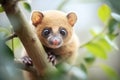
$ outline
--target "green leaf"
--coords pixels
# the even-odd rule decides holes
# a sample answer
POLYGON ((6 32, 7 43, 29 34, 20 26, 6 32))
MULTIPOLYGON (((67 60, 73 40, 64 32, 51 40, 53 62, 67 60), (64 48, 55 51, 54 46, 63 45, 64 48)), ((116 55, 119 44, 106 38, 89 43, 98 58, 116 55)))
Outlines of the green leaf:
POLYGON ((82 70, 86 73, 87 73, 87 69, 85 65, 83 64, 84 63, 80 64, 81 71, 82 70))
POLYGON ((7 37, 10 33, 10 32, 7 28, 1 27, 0 28, 0 37, 1 39, 5 39, 5 37, 7 37))
POLYGON ((109 30, 109 34, 111 34, 115 31, 118 26, 118 22, 114 19, 111 19, 108 24, 109 30))
MULTIPOLYGON (((12 50, 6 45, 4 40, 0 38, 0 71, 1 73, 0 74, 3 76, 0 76, 0 79, 3 80, 17 80, 15 79, 19 80, 23 80, 20 70, 17 69, 16 65, 14 65, 14 55, 12 50)), ((1 33, 0 35, 1 37, 1 33)))
POLYGON ((95 56, 92 54, 88 53, 85 57, 84 59, 86 63, 91 64, 95 61, 95 56))
POLYGON ((114 13, 111 14, 114 19, 119 22, 120 22, 120 14, 114 13))
POLYGON ((112 47, 106 39, 107 38, 103 37, 97 41, 96 44, 99 44, 97 45, 101 46, 102 49, 105 49, 103 50, 107 52, 112 50, 112 47))
POLYGON ((0 13, 4 12, 4 9, 1 5, 0 8, 0 13))
MULTIPOLYGON (((18 38, 14 38, 13 41, 14 48, 16 49, 20 47, 21 47, 21 43, 19 39, 18 38)), ((12 48, 12 40, 7 41, 6 43, 10 48, 11 50, 12 48)))
POLYGON ((25 2, 23 2, 23 6, 27 11, 31 12, 31 5, 30 7, 29 3, 25 2))
MULTIPOLYGON (((8 63, 14 60, 14 55, 12 50, 6 45, 4 40, 2 39, 0 39, 0 57, 1 59, 5 59, 7 62, 8 63)), ((0 35, 1 37, 1 33, 0 35)))
POLYGON ((118 50, 118 46, 112 41, 110 39, 108 36, 105 36, 105 40, 108 42, 111 47, 117 50, 118 50))
MULTIPOLYGON (((77 67, 73 66, 72 65, 72 69, 71 67, 68 72, 71 74, 73 74, 69 76, 69 79, 67 78, 62 79, 64 80, 68 80, 66 79, 70 80, 87 80, 86 77, 87 79, 87 75, 84 71, 77 67)), ((61 78, 60 80, 62 80, 61 78)), ((63 74, 63 73, 62 72, 62 74, 63 74)))
POLYGON ((7 56, 8 56, 13 59, 11 60, 14 60, 14 54, 12 50, 5 44, 6 51, 8 52, 7 56))
POLYGON ((120 34, 118 33, 114 34, 107 34, 111 41, 112 40, 113 40, 120 34))
POLYGON ((115 70, 109 66, 104 64, 100 64, 100 66, 104 72, 105 72, 107 76, 110 76, 108 77, 112 80, 119 80, 117 79, 118 77, 118 76, 115 70))
POLYGON ((90 43, 85 46, 88 50, 88 51, 97 57, 104 59, 108 58, 107 57, 107 55, 105 51, 102 47, 97 44, 92 42, 93 43, 90 43))
POLYGON ((99 7, 98 12, 98 17, 105 23, 108 21, 111 15, 111 10, 109 6, 105 4, 103 4, 103 5, 99 7))
MULTIPOLYGON (((95 40, 94 39, 94 43, 95 43, 101 47, 103 49, 105 49, 103 50, 107 52, 110 51, 114 48, 114 49, 118 50, 118 48, 114 42, 113 42, 109 36, 105 34, 102 34, 98 36, 100 37, 95 40)), ((97 36, 100 32, 101 31, 94 30, 92 29, 91 31, 93 36, 97 36)), ((111 37, 113 38, 118 35, 114 34, 114 36, 112 35, 111 37)))

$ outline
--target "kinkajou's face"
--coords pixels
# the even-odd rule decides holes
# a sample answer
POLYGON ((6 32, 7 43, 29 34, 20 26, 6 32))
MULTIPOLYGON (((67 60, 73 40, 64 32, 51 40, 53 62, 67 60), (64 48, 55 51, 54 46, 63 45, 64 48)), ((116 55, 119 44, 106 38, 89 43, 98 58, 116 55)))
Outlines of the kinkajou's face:
POLYGON ((42 31, 41 36, 44 38, 45 42, 46 45, 51 48, 57 48, 61 47, 64 42, 64 39, 67 38, 68 34, 68 31, 63 27, 59 27, 55 29, 51 27, 45 27, 42 31))
POLYGON ((72 27, 76 21, 77 18, 75 14, 74 13, 70 13, 66 15, 66 14, 59 11, 50 11, 42 13, 37 11, 38 12, 33 12, 32 16, 32 20, 34 27, 35 25, 36 32, 40 40, 44 46, 51 48, 58 48, 68 43, 71 39, 73 31, 73 27, 72 27))

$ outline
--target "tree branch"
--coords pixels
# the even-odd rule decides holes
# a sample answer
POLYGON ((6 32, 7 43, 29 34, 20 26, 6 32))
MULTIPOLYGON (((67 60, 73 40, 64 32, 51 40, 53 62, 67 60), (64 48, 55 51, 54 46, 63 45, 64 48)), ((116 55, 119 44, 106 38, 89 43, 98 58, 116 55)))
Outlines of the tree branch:
POLYGON ((5 39, 5 41, 11 40, 12 39, 18 36, 14 33, 12 34, 5 39))
POLYGON ((47 59, 47 55, 44 50, 41 43, 40 42, 37 36, 34 31, 33 31, 31 27, 33 27, 32 25, 28 24, 28 23, 25 18, 25 17, 20 9, 18 5, 18 3, 16 3, 16 0, 3 0, 1 3, 4 8, 5 12, 6 12, 7 16, 13 27, 15 32, 20 39, 24 46, 30 58, 32 59, 33 63, 35 66, 37 73, 41 76, 45 76, 57 71, 55 67, 53 67, 51 63, 48 63, 47 59))

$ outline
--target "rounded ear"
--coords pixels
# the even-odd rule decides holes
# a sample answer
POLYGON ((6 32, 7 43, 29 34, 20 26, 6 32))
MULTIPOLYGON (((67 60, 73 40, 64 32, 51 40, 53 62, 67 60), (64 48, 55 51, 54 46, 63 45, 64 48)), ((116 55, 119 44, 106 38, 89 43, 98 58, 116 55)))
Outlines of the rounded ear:
POLYGON ((42 13, 38 11, 34 11, 32 14, 31 19, 32 23, 35 27, 42 22, 43 17, 44 17, 43 13, 42 13))
POLYGON ((67 15, 68 21, 68 22, 71 26, 75 26, 74 25, 77 20, 77 17, 75 13, 73 12, 72 12, 67 15))

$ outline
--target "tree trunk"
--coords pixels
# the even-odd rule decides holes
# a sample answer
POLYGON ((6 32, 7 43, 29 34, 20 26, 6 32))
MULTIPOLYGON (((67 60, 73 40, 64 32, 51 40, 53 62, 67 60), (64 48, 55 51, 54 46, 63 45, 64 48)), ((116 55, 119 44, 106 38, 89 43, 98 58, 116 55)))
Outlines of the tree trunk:
POLYGON ((26 20, 19 7, 18 4, 17 0, 2 0, 1 2, 2 6, 3 6, 8 18, 11 23, 11 24, 13 27, 15 32, 23 44, 29 56, 32 60, 35 67, 38 75, 44 77, 42 78, 47 79, 47 77, 49 74, 50 73, 51 75, 51 72, 55 72, 57 71, 56 68, 49 63, 48 64, 47 57, 47 56, 37 36, 34 31, 33 31, 31 27, 33 27, 33 26, 29 24, 26 20))

